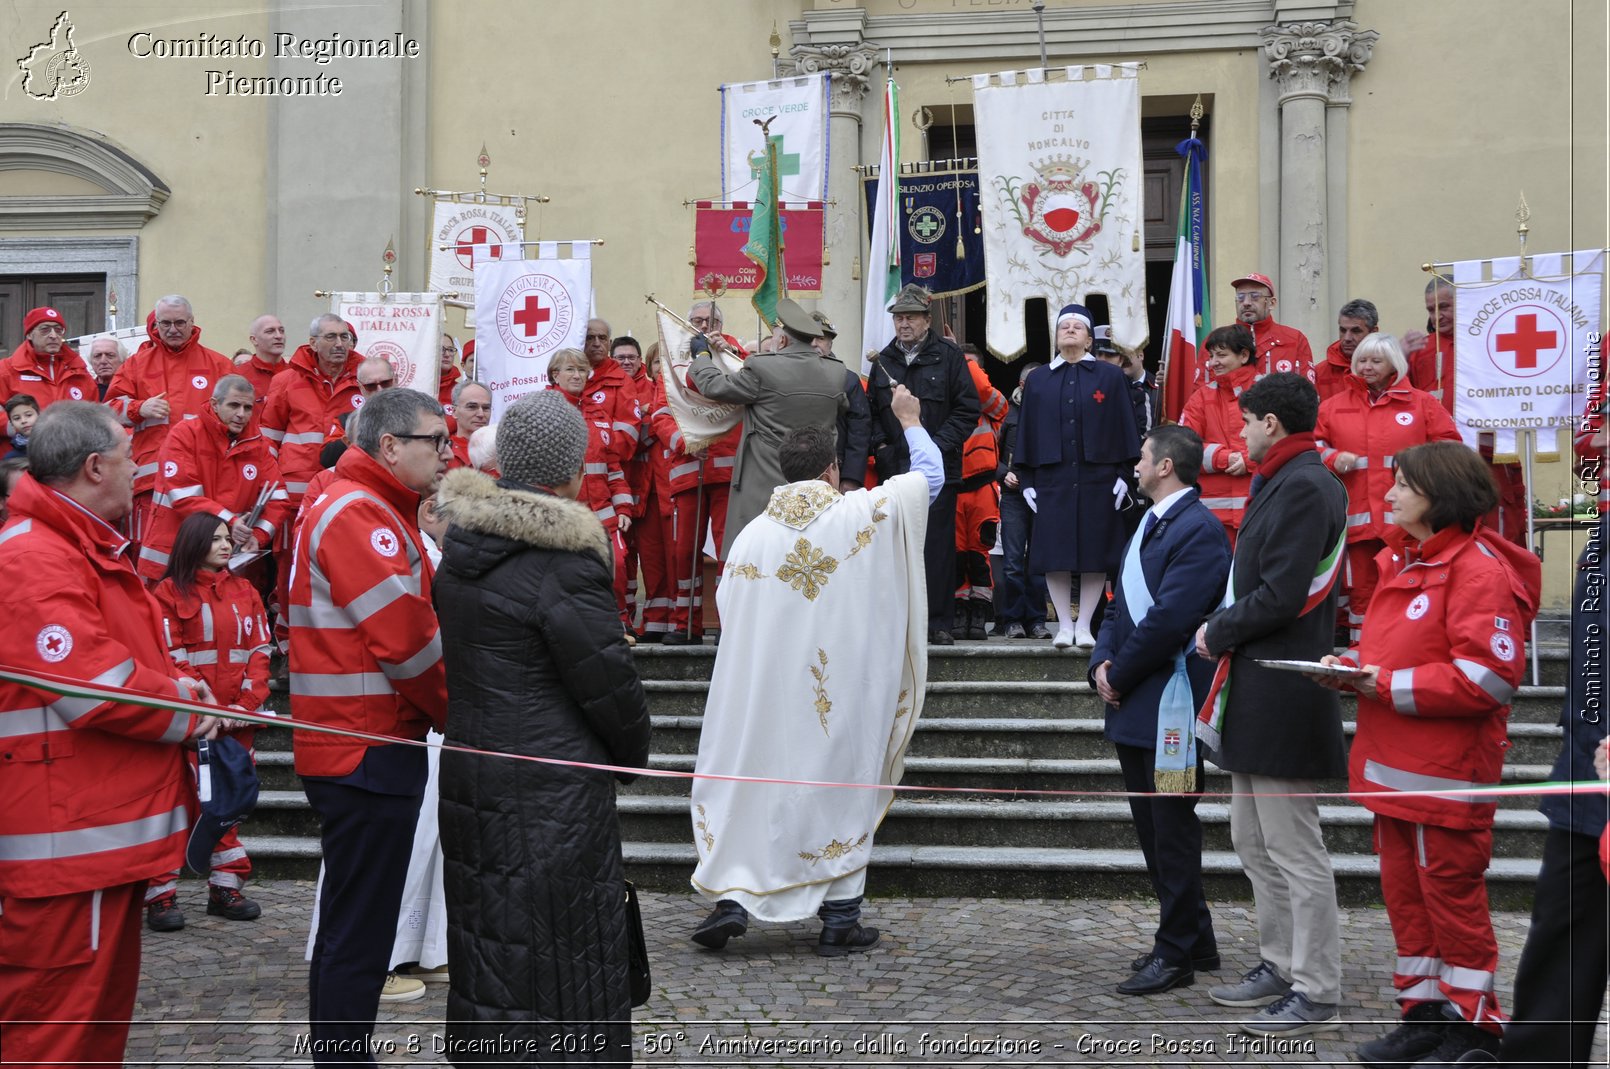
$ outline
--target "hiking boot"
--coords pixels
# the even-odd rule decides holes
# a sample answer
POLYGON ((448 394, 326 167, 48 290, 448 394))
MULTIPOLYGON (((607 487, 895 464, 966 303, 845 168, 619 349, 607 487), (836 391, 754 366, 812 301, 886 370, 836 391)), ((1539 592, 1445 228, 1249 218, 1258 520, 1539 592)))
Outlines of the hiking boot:
POLYGON ((152 931, 167 932, 181 930, 185 925, 185 918, 178 906, 176 892, 170 892, 146 903, 147 913, 146 924, 152 931))
POLYGON ((209 895, 206 913, 211 916, 222 916, 229 920, 244 921, 257 919, 261 913, 261 906, 254 901, 245 897, 236 889, 209 884, 209 895))
POLYGON ((730 938, 740 937, 747 932, 747 911, 736 902, 722 900, 698 927, 691 937, 697 944, 713 950, 723 949, 730 938))
POLYGON ((1259 966, 1248 972, 1239 983, 1213 986, 1208 992, 1209 998, 1220 1005, 1232 1007, 1244 1007, 1261 1006, 1289 994, 1291 990, 1291 984, 1280 977, 1279 973, 1268 962, 1260 962, 1259 966))
POLYGON ((1256 1035, 1275 1036, 1293 1036, 1325 1031, 1339 1030, 1342 1026, 1336 1004, 1311 1002, 1304 994, 1294 991, 1266 1006, 1250 1020, 1243 1021, 1240 1026, 1243 1031, 1256 1035))
POLYGON ((380 997, 380 1002, 405 1002, 414 1001, 425 997, 426 992, 425 985, 422 981, 392 972, 387 975, 380 997))
POLYGON ((1356 1047, 1356 1054, 1360 1062, 1371 1069, 1383 1069, 1416 1063, 1425 1058, 1438 1047, 1450 1022, 1442 1012, 1442 1003, 1419 1003, 1405 1013, 1401 1024, 1390 1033, 1356 1047))
POLYGON ((855 925, 847 928, 823 928, 820 934, 816 951, 819 956, 830 957, 846 956, 851 953, 866 950, 877 943, 880 937, 879 931, 875 928, 855 925))

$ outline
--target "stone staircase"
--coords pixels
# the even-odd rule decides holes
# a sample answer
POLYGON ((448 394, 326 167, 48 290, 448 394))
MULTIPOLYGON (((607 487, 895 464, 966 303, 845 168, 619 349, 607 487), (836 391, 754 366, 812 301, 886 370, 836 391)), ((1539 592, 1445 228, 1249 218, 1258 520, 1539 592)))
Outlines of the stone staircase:
MULTIPOLYGON (((1017 792, 1106 792, 1123 790, 1117 761, 1102 735, 1101 702, 1084 680, 1085 656, 1053 651, 1048 644, 992 640, 931 649, 927 702, 907 755, 905 785, 988 790, 993 793, 911 792, 898 796, 876 838, 869 893, 922 896, 1111 897, 1147 892, 1146 874, 1124 799, 1017 792)), ((260 731, 256 744, 263 795, 242 836, 260 874, 311 878, 318 864, 317 823, 292 769, 288 728, 260 731)), ((618 808, 629 875, 647 889, 684 890, 696 860, 688 812, 688 779, 643 776, 620 791, 618 808)), ((692 771, 715 648, 639 646, 636 659, 653 714, 653 769, 692 771)), ((1540 685, 1522 687, 1512 709, 1506 782, 1545 780, 1561 742, 1557 720, 1566 674, 1565 635, 1555 626, 1544 633, 1540 685)), ((1505 798, 1497 815, 1488 885, 1496 908, 1528 909, 1546 827, 1531 797, 1505 798)), ((1370 813, 1343 797, 1323 801, 1322 815, 1342 901, 1358 905, 1379 902, 1370 813)), ((1208 895, 1217 899, 1251 897, 1230 841, 1227 797, 1230 777, 1209 765, 1206 798, 1201 802, 1208 895)), ((1345 781, 1324 784, 1326 792, 1345 792, 1345 781)))

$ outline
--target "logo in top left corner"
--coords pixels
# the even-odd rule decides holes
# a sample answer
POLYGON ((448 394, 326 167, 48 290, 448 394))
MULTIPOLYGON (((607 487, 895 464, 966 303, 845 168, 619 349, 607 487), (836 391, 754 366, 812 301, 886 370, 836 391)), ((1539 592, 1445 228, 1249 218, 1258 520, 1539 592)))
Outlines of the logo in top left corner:
POLYGON ((88 87, 90 68, 87 60, 73 42, 74 27, 68 12, 64 10, 57 17, 50 30, 49 39, 32 46, 16 62, 23 75, 21 86, 26 95, 35 100, 52 101, 77 95, 88 87))

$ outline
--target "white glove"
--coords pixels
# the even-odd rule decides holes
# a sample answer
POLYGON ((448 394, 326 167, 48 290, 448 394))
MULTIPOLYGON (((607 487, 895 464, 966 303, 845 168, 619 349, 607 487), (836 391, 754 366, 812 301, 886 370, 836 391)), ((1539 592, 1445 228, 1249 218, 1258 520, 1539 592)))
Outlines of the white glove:
POLYGON ((1028 505, 1032 512, 1037 513, 1036 494, 1036 489, 1032 488, 1025 488, 1022 493, 1025 503, 1028 505))
POLYGON ((1114 507, 1115 511, 1121 510, 1129 499, 1129 487, 1125 480, 1120 477, 1115 481, 1114 490, 1115 502, 1114 507))

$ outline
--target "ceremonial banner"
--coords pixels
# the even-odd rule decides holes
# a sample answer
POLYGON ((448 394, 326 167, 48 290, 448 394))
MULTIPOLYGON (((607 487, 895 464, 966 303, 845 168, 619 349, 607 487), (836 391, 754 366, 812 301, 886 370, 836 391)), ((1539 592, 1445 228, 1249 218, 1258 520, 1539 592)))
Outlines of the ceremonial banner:
POLYGON ((1203 229, 1205 210, 1201 181, 1205 147, 1194 136, 1176 146, 1178 153, 1186 158, 1177 229, 1176 257, 1170 284, 1162 363, 1164 416, 1177 421, 1191 392, 1206 380, 1205 338, 1212 328, 1206 273, 1206 257, 1203 229))
MULTIPOLYGON (((681 433, 686 451, 701 450, 738 424, 742 417, 744 405, 710 401, 687 385, 687 373, 692 361, 689 344, 693 336, 692 331, 677 319, 660 310, 657 314, 661 351, 660 376, 666 387, 667 406, 681 433)), ((740 370, 743 362, 729 353, 720 350, 714 355, 718 365, 731 373, 740 370)))
POLYGON ((475 254, 475 316, 477 374, 493 394, 492 420, 498 420, 507 406, 523 395, 546 388, 549 358, 560 348, 582 349, 592 302, 591 244, 584 242, 565 242, 570 258, 560 258, 561 242, 540 242, 537 260, 519 260, 519 246, 504 247, 500 258, 475 254))
POLYGON ((1478 433, 1493 432, 1495 459, 1510 459, 1516 454, 1515 431, 1538 430, 1545 452, 1551 452, 1558 428, 1571 428, 1586 404, 1586 354, 1600 332, 1604 277, 1602 249, 1532 256, 1527 274, 1522 274, 1519 257, 1453 263, 1451 274, 1455 291, 1455 376, 1454 419, 1468 443, 1475 447, 1478 433))
MULTIPOLYGON (((719 280, 731 291, 750 291, 756 288, 758 273, 756 265, 741 253, 749 234, 752 207, 746 202, 735 202, 726 208, 702 200, 695 203, 695 261, 693 271, 693 292, 703 294, 706 281, 719 280)), ((780 205, 780 225, 786 249, 784 266, 790 296, 819 297, 822 284, 824 240, 824 206, 820 201, 791 207, 780 205)))
POLYGON ((1148 339, 1141 201, 1143 182, 1139 118, 1138 69, 1133 65, 1091 67, 1066 69, 1067 81, 1047 82, 1041 70, 974 76, 974 82, 987 292, 986 336, 990 349, 1010 359, 1025 349, 1024 301, 1044 297, 1053 318, 1062 306, 1100 294, 1107 299, 1114 343, 1140 349, 1148 339))
POLYGON ((723 161, 722 200, 756 199, 759 157, 764 143, 758 123, 772 118, 768 140, 777 148, 779 198, 790 201, 827 201, 829 76, 825 73, 790 79, 721 85, 722 121, 721 148, 723 161))
POLYGON ((486 247, 485 255, 500 258, 504 244, 518 245, 524 238, 518 203, 506 198, 488 196, 483 202, 475 194, 463 199, 452 197, 437 197, 435 202, 429 254, 431 266, 429 289, 440 292, 456 291, 467 298, 473 288, 474 249, 479 246, 486 247))
MULTIPOLYGON (((982 236, 974 231, 979 225, 979 190, 976 170, 941 170, 902 173, 898 178, 899 236, 902 284, 914 282, 925 286, 937 297, 968 293, 985 285, 982 236)), ((863 181, 869 219, 875 216, 876 201, 881 195, 881 171, 871 168, 863 181)))
POLYGON ((776 142, 768 142, 761 160, 756 198, 752 206, 748 239, 740 253, 754 264, 756 283, 750 300, 754 309, 768 328, 774 328, 777 322, 777 302, 786 295, 786 279, 782 278, 783 254, 776 171, 778 154, 776 142))
POLYGON ((880 174, 889 176, 869 214, 872 220, 867 265, 863 314, 862 359, 858 371, 864 375, 870 372, 872 359, 894 340, 893 319, 887 308, 901 287, 901 248, 898 236, 900 180, 898 85, 889 77, 883 103, 884 130, 879 159, 880 174))
POLYGON ((433 292, 411 293, 338 292, 331 295, 330 311, 352 324, 358 339, 355 348, 365 357, 382 357, 389 361, 395 373, 395 386, 415 389, 434 398, 438 395, 440 377, 440 346, 443 327, 441 295, 433 292))
POLYGON ((149 340, 149 333, 144 323, 140 325, 88 334, 68 340, 66 344, 80 355, 88 364, 90 344, 102 338, 111 338, 121 342, 125 350, 125 356, 130 355, 141 345, 149 340))

